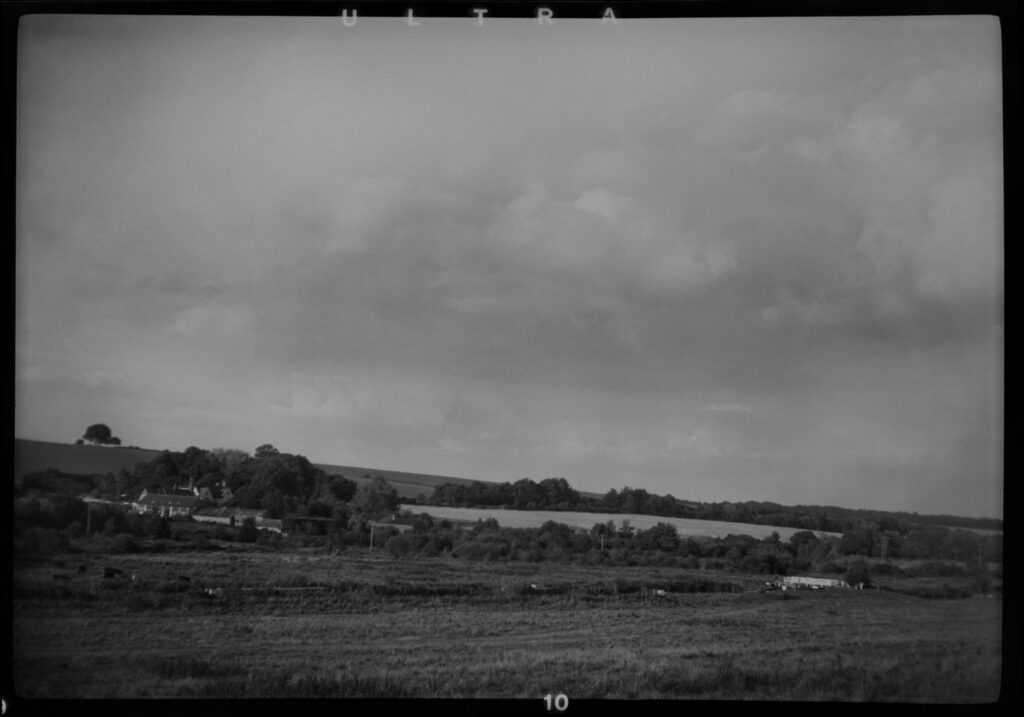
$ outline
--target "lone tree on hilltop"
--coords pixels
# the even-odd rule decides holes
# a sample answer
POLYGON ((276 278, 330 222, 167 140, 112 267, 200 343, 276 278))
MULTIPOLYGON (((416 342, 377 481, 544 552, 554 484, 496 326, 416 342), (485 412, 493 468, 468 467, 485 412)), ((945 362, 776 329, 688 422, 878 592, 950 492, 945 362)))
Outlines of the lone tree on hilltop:
POLYGON ((79 442, 84 441, 96 445, 121 445, 120 439, 112 435, 111 429, 106 424, 94 424, 89 426, 79 442))
POLYGON ((263 444, 256 448, 254 454, 256 459, 272 458, 281 454, 272 444, 263 444))

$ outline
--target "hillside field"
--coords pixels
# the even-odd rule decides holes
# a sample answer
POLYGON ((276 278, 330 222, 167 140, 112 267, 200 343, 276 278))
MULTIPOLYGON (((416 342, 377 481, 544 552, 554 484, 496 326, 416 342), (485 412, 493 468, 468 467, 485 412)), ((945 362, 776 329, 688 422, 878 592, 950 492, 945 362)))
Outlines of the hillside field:
MULTIPOLYGON (((15 477, 52 468, 69 474, 92 475, 116 474, 123 469, 132 471, 138 463, 151 461, 159 455, 160 450, 106 446, 79 445, 20 439, 15 439, 15 477)), ((373 477, 381 476, 395 489, 401 499, 407 500, 414 499, 421 494, 430 495, 435 487, 444 483, 473 483, 470 479, 330 464, 313 463, 329 474, 339 474, 360 484, 369 483, 373 477)))
POLYGON ((15 478, 52 468, 65 473, 83 475, 103 475, 109 473, 117 474, 122 469, 132 471, 138 463, 149 462, 156 458, 162 451, 146 449, 110 446, 75 445, 22 439, 15 439, 14 453, 15 465, 15 478))
MULTIPOLYGON (((464 508, 437 506, 403 505, 403 509, 411 510, 414 514, 426 513, 437 519, 447 519, 454 522, 474 522, 494 518, 502 527, 515 528, 536 528, 550 521, 588 530, 596 524, 611 521, 618 527, 626 520, 635 529, 646 530, 659 523, 667 523, 675 526, 681 536, 725 537, 730 534, 745 534, 761 540, 777 532, 782 540, 786 540, 801 529, 788 527, 717 521, 713 521, 635 514, 623 514, 553 511, 509 510, 493 508, 464 508)), ((840 535, 815 531, 818 536, 840 535)))

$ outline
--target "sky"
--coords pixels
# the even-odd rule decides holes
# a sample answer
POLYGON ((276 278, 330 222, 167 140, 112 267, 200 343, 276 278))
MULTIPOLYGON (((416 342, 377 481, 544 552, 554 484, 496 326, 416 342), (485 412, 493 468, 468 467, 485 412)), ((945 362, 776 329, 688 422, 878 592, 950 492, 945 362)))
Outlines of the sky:
POLYGON ((157 449, 273 446, 320 462, 502 481, 563 477, 583 492, 631 487, 698 501, 755 501, 1002 517, 1003 201, 1000 38, 997 18, 978 16, 939 17, 601 20, 425 18, 414 28, 400 18, 305 18, 37 15, 22 20, 18 52, 15 429, 17 437, 73 443, 92 423, 106 423, 124 444, 157 449))

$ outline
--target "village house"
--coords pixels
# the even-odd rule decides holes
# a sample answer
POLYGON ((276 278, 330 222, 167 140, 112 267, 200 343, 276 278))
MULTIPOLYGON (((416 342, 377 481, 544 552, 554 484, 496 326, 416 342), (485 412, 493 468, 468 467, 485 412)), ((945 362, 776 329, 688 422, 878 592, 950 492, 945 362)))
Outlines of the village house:
POLYGON ((200 503, 200 499, 195 496, 167 495, 152 493, 144 490, 138 499, 132 503, 132 509, 139 514, 153 514, 168 518, 183 517, 190 517, 200 503))

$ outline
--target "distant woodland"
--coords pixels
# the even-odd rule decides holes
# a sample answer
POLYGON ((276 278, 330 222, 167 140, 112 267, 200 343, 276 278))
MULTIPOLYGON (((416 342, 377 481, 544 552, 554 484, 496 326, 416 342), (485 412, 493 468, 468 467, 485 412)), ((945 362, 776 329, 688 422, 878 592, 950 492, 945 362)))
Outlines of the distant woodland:
POLYGON ((424 503, 456 507, 499 507, 509 509, 550 510, 641 514, 659 516, 770 525, 829 532, 844 532, 857 529, 866 523, 876 524, 879 530, 906 534, 911 527, 926 525, 1002 531, 1002 522, 994 519, 852 509, 829 506, 786 506, 769 502, 730 502, 702 503, 677 499, 671 495, 656 495, 645 490, 626 487, 621 490, 611 489, 600 499, 585 498, 573 489, 564 478, 549 478, 538 482, 525 478, 514 483, 482 483, 462 484, 448 483, 438 486, 424 503))
POLYGON ((640 531, 629 526, 629 520, 598 522, 587 532, 549 521, 539 528, 505 529, 492 520, 479 522, 468 529, 406 510, 399 520, 413 529, 373 531, 373 521, 392 516, 400 502, 396 492, 381 477, 362 485, 314 466, 304 457, 263 445, 252 454, 232 449, 164 451, 153 460, 116 474, 76 475, 50 470, 27 474, 15 483, 15 555, 60 552, 79 538, 107 539, 115 550, 168 549, 177 541, 191 541, 193 549, 209 548, 209 539, 259 541, 271 547, 313 543, 340 548, 369 545, 372 540, 397 558, 442 555, 471 560, 567 561, 629 565, 654 564, 779 574, 810 570, 845 574, 859 583, 869 579, 868 562, 875 573, 902 570, 888 561, 899 559, 922 561, 914 570, 940 575, 989 575, 984 565, 1002 562, 1002 538, 956 528, 1001 529, 999 521, 809 506, 788 507, 771 503, 695 503, 627 487, 610 491, 598 500, 583 497, 563 478, 498 483, 442 484, 424 502, 434 505, 638 514, 786 526, 802 529, 785 542, 775 533, 762 541, 742 534, 716 538, 683 537, 667 522, 640 531), (213 533, 186 531, 181 523, 154 516, 134 514, 115 504, 133 500, 144 490, 172 493, 184 489, 203 489, 205 505, 258 509, 292 527, 286 536, 254 530, 251 524, 231 529, 218 525, 213 533), (86 496, 112 502, 86 504, 86 496), (841 533, 841 537, 818 535, 824 532, 841 533))

